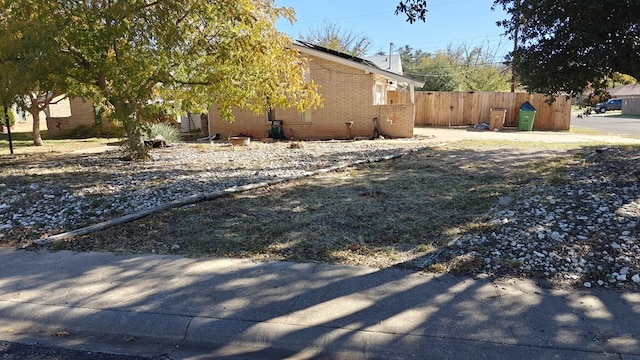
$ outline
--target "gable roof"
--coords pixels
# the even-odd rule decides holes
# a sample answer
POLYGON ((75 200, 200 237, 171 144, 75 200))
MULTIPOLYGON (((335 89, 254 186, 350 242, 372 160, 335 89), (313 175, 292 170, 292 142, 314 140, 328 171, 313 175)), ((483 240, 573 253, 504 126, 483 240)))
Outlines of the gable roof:
POLYGON ((640 84, 635 84, 637 85, 623 85, 612 88, 608 90, 608 91, 612 98, 620 97, 639 96, 640 94, 640 84))
POLYGON ((391 71, 381 68, 377 65, 373 61, 351 55, 299 40, 293 41, 293 46, 301 52, 313 56, 338 63, 347 66, 376 74, 401 83, 412 85, 418 87, 422 87, 425 83, 413 80, 391 71))

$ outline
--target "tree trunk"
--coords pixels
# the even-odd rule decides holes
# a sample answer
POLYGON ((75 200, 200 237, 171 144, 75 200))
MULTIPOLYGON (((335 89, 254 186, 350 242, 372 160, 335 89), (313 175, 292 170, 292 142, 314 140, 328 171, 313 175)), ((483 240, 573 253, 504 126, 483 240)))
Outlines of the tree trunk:
POLYGON ((43 143, 40 132, 40 126, 39 109, 36 105, 36 107, 32 107, 29 111, 31 113, 33 120, 33 127, 32 131, 33 139, 33 145, 36 146, 41 146, 44 144, 43 143))
POLYGON ((149 159, 148 151, 144 143, 144 136, 142 124, 137 116, 131 116, 136 112, 133 107, 128 106, 126 102, 115 99, 111 99, 110 102, 113 106, 115 110, 113 114, 114 118, 121 120, 125 134, 125 150, 127 153, 127 157, 133 160, 145 160, 149 159))

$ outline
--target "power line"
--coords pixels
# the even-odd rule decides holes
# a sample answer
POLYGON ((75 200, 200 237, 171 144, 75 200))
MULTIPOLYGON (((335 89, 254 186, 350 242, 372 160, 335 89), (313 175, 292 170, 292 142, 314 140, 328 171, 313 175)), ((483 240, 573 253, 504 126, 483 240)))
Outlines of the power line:
POLYGON ((458 3, 470 1, 468 0, 458 0, 456 1, 451 1, 444 3, 435 3, 434 5, 433 1, 427 5, 429 6, 427 7, 436 7, 449 5, 458 3))
POLYGON ((458 38, 438 40, 429 41, 421 42, 416 42, 411 45, 432 44, 439 43, 456 42, 477 39, 496 39, 491 41, 501 41, 503 37, 502 34, 492 34, 490 35, 480 36, 476 36, 464 38, 458 38))
MULTIPOLYGON (((403 76, 418 77, 422 78, 435 77, 445 77, 449 76, 462 75, 474 72, 476 72, 478 66, 471 66, 468 70, 452 72, 442 73, 417 73, 409 71, 403 71, 403 76)), ((498 65, 504 65, 501 63, 484 63, 478 65, 487 65, 495 67, 498 65)), ((432 70, 452 69, 456 68, 453 66, 450 67, 446 66, 444 67, 440 67, 432 70)), ((465 65, 460 65, 457 67, 461 67, 465 65)))

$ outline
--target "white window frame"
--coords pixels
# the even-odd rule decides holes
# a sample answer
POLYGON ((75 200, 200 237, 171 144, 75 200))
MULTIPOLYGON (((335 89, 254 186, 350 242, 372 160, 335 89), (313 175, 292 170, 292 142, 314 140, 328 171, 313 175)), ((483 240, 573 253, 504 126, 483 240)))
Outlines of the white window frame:
POLYGON ((311 109, 307 109, 301 113, 301 121, 305 123, 311 123, 313 118, 312 110, 311 109))
POLYGON ((376 81, 374 84, 373 89, 373 93, 374 105, 386 105, 387 103, 386 86, 386 81, 382 82, 383 81, 376 81))
MULTIPOLYGON (((309 123, 312 122, 313 114, 312 116, 312 111, 311 109, 307 109, 301 113, 301 121, 305 123, 309 123)), ((305 70, 303 77, 305 85, 311 83, 311 74, 310 69, 308 66, 305 70)))

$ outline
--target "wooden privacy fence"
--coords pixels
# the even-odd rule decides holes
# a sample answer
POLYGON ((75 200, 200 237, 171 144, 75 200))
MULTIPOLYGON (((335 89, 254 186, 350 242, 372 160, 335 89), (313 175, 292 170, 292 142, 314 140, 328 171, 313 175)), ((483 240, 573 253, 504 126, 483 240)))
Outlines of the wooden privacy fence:
MULTIPOLYGON (((490 124, 490 109, 495 108, 503 108, 507 110, 506 114, 505 127, 517 127, 520 106, 527 101, 531 103, 536 110, 533 126, 534 130, 569 130, 570 126, 571 110, 570 98, 560 95, 553 104, 547 105, 545 95, 541 94, 494 92, 434 92, 420 91, 415 93, 416 112, 415 121, 415 126, 467 126, 482 123, 490 124)), ((406 93, 400 92, 390 92, 387 98, 395 103, 410 102, 406 93)))

